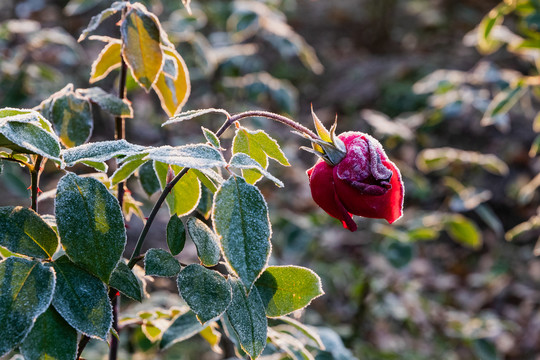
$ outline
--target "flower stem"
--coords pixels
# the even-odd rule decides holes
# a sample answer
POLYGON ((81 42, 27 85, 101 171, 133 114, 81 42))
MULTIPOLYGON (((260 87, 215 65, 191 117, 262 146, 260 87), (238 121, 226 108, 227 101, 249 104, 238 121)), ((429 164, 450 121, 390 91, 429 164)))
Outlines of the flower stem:
MULTIPOLYGON (((320 138, 312 131, 291 119, 277 114, 265 111, 254 111, 247 111, 229 117, 217 131, 216 136, 220 137, 230 126, 236 122, 249 117, 265 117, 284 124, 300 132, 305 134, 314 139, 320 138)), ((159 209, 165 200, 166 197, 178 181, 188 172, 189 168, 183 168, 174 178, 172 181, 167 184, 159 198, 152 209, 150 216, 148 218, 136 244, 135 248, 130 258, 128 265, 132 269, 138 260, 140 260, 140 252, 150 227, 152 224, 156 216, 159 209)))
POLYGON ((40 155, 37 155, 34 165, 30 172, 31 176, 31 207, 36 213, 38 210, 38 201, 39 183, 39 179, 41 171, 41 164, 44 158, 40 155))

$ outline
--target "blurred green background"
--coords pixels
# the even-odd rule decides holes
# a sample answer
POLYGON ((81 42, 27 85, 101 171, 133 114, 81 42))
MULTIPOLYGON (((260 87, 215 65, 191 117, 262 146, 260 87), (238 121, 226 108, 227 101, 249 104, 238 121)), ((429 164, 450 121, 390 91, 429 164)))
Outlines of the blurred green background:
MULTIPOLYGON (((352 354, 343 351, 343 358, 380 359, 537 359, 540 352, 540 261, 535 256, 535 243, 539 237, 540 137, 537 63, 540 56, 540 4, 537 0, 506 2, 518 4, 494 19, 495 30, 482 38, 475 29, 486 30, 485 16, 500 3, 492 0, 296 0, 234 1, 192 0, 193 15, 189 15, 179 0, 141 1, 157 15, 191 71, 192 93, 184 110, 214 107, 234 112, 261 108, 287 115, 311 127, 310 103, 326 126, 338 115, 338 131, 365 131, 378 138, 403 174, 406 190, 404 217, 391 226, 382 220, 356 218, 360 231, 350 234, 312 202, 305 172, 316 160, 298 147, 307 143, 281 126, 259 118, 244 123, 252 129, 263 128, 280 142, 293 167, 285 169, 272 164, 269 170, 283 180, 286 188, 278 189, 268 180, 259 184, 269 203, 273 228, 273 264, 294 264, 310 267, 321 276, 326 295, 314 301, 306 311, 296 314, 306 324, 333 328, 352 354)), ((75 41, 92 16, 111 4, 105 0, 50 1, 46 0, 3 0, 0 4, 0 107, 33 107, 71 81, 76 87, 87 88, 91 64, 103 46, 99 41, 75 41)), ((136 115, 127 121, 127 141, 144 145, 181 144, 204 141, 200 125, 217 130, 221 119, 212 115, 162 129, 161 124, 167 119, 154 93, 146 94, 133 84, 127 90, 136 115)), ((140 331, 123 336, 125 358, 160 358, 210 359, 219 358, 201 338, 194 343, 177 345, 159 356, 140 331)), ((18 165, 4 164, 0 181, 1 205, 29 204, 29 177, 18 165)), ((108 140, 114 136, 114 120, 96 111, 93 140, 108 140)), ((165 209, 153 227, 147 246, 164 247, 167 213, 165 209)), ((133 178, 127 185, 147 215, 154 198, 149 199, 133 178)), ((62 173, 49 163, 42 178, 42 191, 52 190, 62 173)), ((142 226, 141 220, 132 216, 128 233, 131 248, 142 226)), ((114 20, 109 19, 99 31, 100 35, 119 36, 114 20)), ((149 285, 152 289, 176 292, 174 284, 162 279, 149 285)), ((106 91, 115 92, 115 75, 96 83, 106 91)), ((42 212, 53 212, 51 199, 42 201, 42 212)), ((177 295, 164 295, 163 304, 175 303, 177 295)), ((193 247, 180 256, 196 258, 193 247)), ((133 311, 132 304, 123 302, 124 312, 133 311)), ((224 146, 228 146, 232 131, 225 134, 224 146)), ((95 355, 104 350, 94 345, 95 355)))

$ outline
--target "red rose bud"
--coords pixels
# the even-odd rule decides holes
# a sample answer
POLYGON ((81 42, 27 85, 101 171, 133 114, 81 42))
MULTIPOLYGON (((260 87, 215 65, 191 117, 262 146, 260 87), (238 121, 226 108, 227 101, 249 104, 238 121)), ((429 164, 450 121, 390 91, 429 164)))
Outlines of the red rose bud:
MULTIPOLYGON (((330 215, 340 220, 345 228, 355 232, 357 227, 351 216, 356 215, 371 218, 384 218, 391 224, 402 216, 404 189, 399 170, 387 157, 381 145, 377 140, 366 134, 358 132, 347 132, 335 137, 335 125, 329 133, 321 136, 326 144, 319 141, 314 142, 324 148, 335 144, 335 148, 345 148, 345 152, 339 162, 332 161, 325 155, 326 151, 320 154, 321 157, 313 167, 307 171, 309 178, 312 196, 315 202, 330 215), (334 139, 329 142, 323 138, 329 135, 334 139)), ((315 120, 317 126, 318 119, 315 120)))

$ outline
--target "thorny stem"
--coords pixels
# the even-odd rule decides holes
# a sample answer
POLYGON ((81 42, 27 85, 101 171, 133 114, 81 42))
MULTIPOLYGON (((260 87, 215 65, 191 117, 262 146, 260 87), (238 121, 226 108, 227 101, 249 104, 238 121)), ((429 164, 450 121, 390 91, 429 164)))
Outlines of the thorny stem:
POLYGON ((36 213, 38 210, 38 201, 39 183, 39 179, 41 171, 41 164, 44 158, 40 155, 37 155, 36 160, 30 172, 31 176, 31 207, 36 213))
MULTIPOLYGON (((228 117, 225 123, 220 127, 216 133, 216 136, 220 137, 232 124, 245 118, 252 117, 265 117, 284 124, 315 139, 319 138, 315 133, 302 125, 286 117, 273 113, 265 111, 248 111, 228 117)), ((139 259, 140 252, 150 227, 154 220, 160 207, 169 193, 178 181, 188 172, 189 168, 183 168, 175 177, 172 181, 167 184, 156 203, 155 203, 150 215, 148 218, 136 244, 135 248, 130 258, 128 265, 132 269, 139 259)))

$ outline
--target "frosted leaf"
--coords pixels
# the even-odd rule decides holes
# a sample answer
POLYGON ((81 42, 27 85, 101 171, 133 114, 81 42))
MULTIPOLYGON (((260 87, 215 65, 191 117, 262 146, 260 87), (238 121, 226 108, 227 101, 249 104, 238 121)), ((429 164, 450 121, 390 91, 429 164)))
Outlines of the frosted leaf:
POLYGON ((218 150, 211 146, 203 144, 192 144, 177 147, 165 146, 154 148, 148 150, 148 158, 157 161, 178 166, 198 169, 202 169, 225 166, 226 163, 222 155, 218 150))
POLYGON ((125 140, 120 140, 107 141, 90 143, 61 151, 67 166, 72 166, 79 162, 86 161, 103 162, 117 156, 125 155, 124 156, 137 154, 145 150, 146 148, 142 146, 129 143, 125 140))
POLYGON ((226 110, 222 109, 211 108, 207 109, 193 110, 183 112, 172 117, 161 125, 163 126, 192 119, 196 117, 210 113, 220 113, 225 114, 229 119, 230 115, 226 110))
POLYGON ((178 70, 179 70, 177 61, 176 60, 173 56, 166 54, 164 56, 164 62, 162 71, 164 75, 174 80, 177 79, 178 75, 178 70))
POLYGON ((100 181, 90 177, 80 177, 72 173, 67 173, 58 183, 55 201, 55 210, 58 230, 63 247, 71 260, 107 283, 111 275, 123 253, 126 241, 126 233, 123 216, 117 200, 100 181))
POLYGON ((312 341, 313 345, 317 347, 322 350, 325 350, 325 347, 322 341, 315 328, 305 325, 296 320, 292 318, 287 316, 279 317, 279 320, 294 327, 295 328, 312 341))
POLYGON ((214 197, 214 211, 213 215, 214 229, 220 237, 221 246, 225 259, 230 267, 242 280, 249 289, 265 268, 271 251, 270 237, 271 233, 271 227, 268 215, 268 207, 260 191, 254 186, 249 184, 242 178, 233 176, 224 182, 214 197))
POLYGON ((52 303, 54 307, 63 318, 73 327, 78 331, 88 336, 106 340, 110 328, 112 324, 112 308, 108 298, 107 289, 104 283, 97 278, 72 263, 66 256, 63 256, 51 264, 57 275, 57 283, 52 303))
POLYGON ((51 258, 58 246, 58 238, 54 230, 33 210, 19 206, 15 207, 9 206, 0 208, 0 245, 5 247, 11 251, 20 254, 43 259, 51 258))
POLYGON ((186 222, 186 227, 191 239, 196 245, 198 257, 203 265, 208 267, 217 265, 220 259, 220 249, 218 243, 219 240, 217 236, 207 225, 197 218, 192 217, 186 222))
POLYGON ((220 149, 221 148, 220 143, 220 141, 216 134, 210 130, 204 127, 201 127, 202 130, 207 141, 213 146, 218 149, 220 149))
POLYGON ((176 255, 180 253, 183 249, 185 244, 186 236, 185 228, 183 223, 181 219, 176 215, 172 215, 167 225, 166 234, 167 240, 167 244, 172 255, 176 255))
POLYGON ((100 24, 106 19, 117 12, 122 10, 127 4, 126 2, 122 1, 118 1, 113 3, 110 7, 104 10, 100 13, 92 17, 88 25, 83 31, 77 41, 80 42, 86 38, 90 33, 97 29, 100 24))
POLYGON ((180 342, 189 338, 203 330, 206 326, 201 325, 194 312, 189 311, 177 317, 167 330, 163 333, 161 341, 159 345, 160 349, 165 349, 169 347, 178 342, 180 342))
POLYGON ((273 181, 278 187, 282 187, 285 185, 279 179, 275 177, 271 174, 256 161, 249 156, 243 153, 235 153, 228 164, 232 167, 242 169, 255 169, 259 173, 265 176, 269 179, 273 181))
POLYGON ((268 338, 270 342, 287 354, 290 358, 300 360, 312 360, 315 358, 313 356, 302 342, 298 339, 285 331, 281 332, 276 330, 272 328, 268 328, 268 338))
POLYGON ((81 163, 85 165, 93 168, 99 171, 103 172, 107 172, 108 168, 108 165, 104 162, 98 162, 86 160, 87 161, 81 161, 81 163))
POLYGON ((143 291, 141 282, 128 266, 121 260, 111 275, 109 285, 119 291, 124 295, 134 300, 141 302, 143 297, 143 291))
POLYGON ((36 318, 48 308, 52 298, 55 286, 55 273, 38 262, 16 257, 10 257, 0 263, 0 303, 0 321, 2 328, 0 339, 0 358, 16 347, 26 336, 31 329, 36 318))
POLYGON ((35 153, 47 158, 60 162, 60 146, 59 139, 53 131, 51 125, 42 115, 35 111, 29 110, 10 108, 5 108, 0 110, 0 147, 6 147, 11 149, 15 152, 30 153, 35 153))
POLYGON ((49 307, 46 312, 38 317, 31 331, 25 339, 20 348, 22 353, 26 359, 46 359, 71 360, 76 357, 77 349, 77 331, 70 326, 57 312, 53 307, 49 307))
POLYGON ((199 320, 203 325, 211 320, 216 319, 222 315, 230 304, 232 297, 231 287, 225 278, 217 272, 206 268, 197 264, 191 264, 184 268, 178 276, 177 281, 179 292, 182 297, 197 316, 199 320))
POLYGON ((269 317, 279 317, 308 306, 312 300, 324 294, 319 276, 310 269, 291 265, 292 266, 269 266, 255 283, 257 289, 266 308, 266 315, 269 317))
POLYGON ((200 181, 209 189, 214 193, 217 189, 216 184, 217 186, 221 185, 224 180, 222 176, 217 172, 212 169, 202 169, 198 170, 193 168, 191 171, 195 172, 200 181))
POLYGON ((55 131, 58 135, 63 143, 68 147, 72 147, 80 145, 86 142, 91 136, 94 124, 91 105, 87 98, 82 96, 70 89, 68 90, 64 89, 50 96, 51 101, 42 103, 44 106, 41 112, 53 123, 55 131))
POLYGON ((88 99, 92 102, 95 103, 103 110, 114 116, 133 117, 133 110, 130 104, 125 100, 123 100, 112 94, 110 94, 98 87, 93 87, 86 89, 77 89, 76 93, 79 94, 88 99))
POLYGON ((246 293, 246 289, 240 280, 232 277, 228 279, 233 291, 233 299, 226 311, 229 320, 238 337, 242 349, 249 354, 252 359, 257 358, 262 352, 266 344, 267 336, 267 320, 265 312, 265 307, 256 289, 252 290, 248 296, 246 293))
POLYGON ((144 264, 146 275, 155 276, 170 277, 178 275, 181 269, 181 267, 177 259, 173 257, 170 253, 162 249, 152 248, 146 252, 144 259, 144 264))

